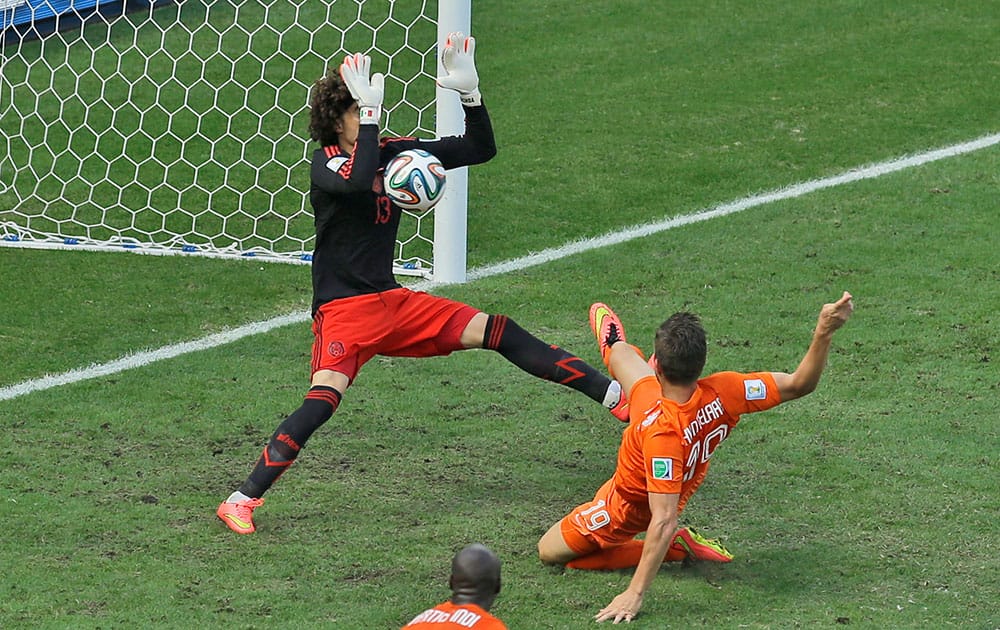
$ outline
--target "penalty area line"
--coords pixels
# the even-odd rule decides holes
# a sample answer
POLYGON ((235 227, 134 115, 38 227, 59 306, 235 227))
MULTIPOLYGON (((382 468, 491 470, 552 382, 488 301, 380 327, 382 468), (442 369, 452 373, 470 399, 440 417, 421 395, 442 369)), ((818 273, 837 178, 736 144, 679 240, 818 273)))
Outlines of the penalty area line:
MULTIPOLYGON (((598 237, 580 240, 525 256, 469 270, 467 282, 522 270, 584 252, 625 242, 659 233, 670 229, 725 216, 770 203, 801 197, 812 192, 873 178, 976 151, 1000 144, 1000 134, 993 134, 959 144, 853 169, 837 175, 796 184, 779 190, 754 195, 691 214, 627 228, 598 237)), ((308 322, 308 313, 300 312, 280 316, 217 333, 192 341, 169 345, 152 350, 137 352, 109 362, 71 370, 62 374, 45 376, 0 388, 0 401, 146 366, 156 362, 195 352, 211 349, 288 325, 308 322)), ((416 290, 427 290, 440 285, 428 280, 409 285, 416 290)))

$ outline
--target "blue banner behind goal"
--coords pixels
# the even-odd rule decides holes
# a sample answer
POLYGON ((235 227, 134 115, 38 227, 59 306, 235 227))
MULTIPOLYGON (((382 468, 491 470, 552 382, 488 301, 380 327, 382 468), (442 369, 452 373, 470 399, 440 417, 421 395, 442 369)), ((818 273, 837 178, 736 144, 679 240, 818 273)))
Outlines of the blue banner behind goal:
POLYGON ((20 40, 28 40, 43 37, 54 32, 77 28, 83 23, 93 19, 103 19, 138 10, 146 10, 168 4, 173 4, 176 0, 0 0, 0 30, 2 34, 1 44, 5 46, 20 40))

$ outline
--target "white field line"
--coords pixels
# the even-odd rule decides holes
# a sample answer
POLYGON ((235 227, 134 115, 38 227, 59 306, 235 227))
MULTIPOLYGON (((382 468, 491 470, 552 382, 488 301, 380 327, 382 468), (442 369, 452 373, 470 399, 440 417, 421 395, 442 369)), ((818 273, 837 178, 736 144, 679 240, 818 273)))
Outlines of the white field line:
POLYGON ((525 269, 587 251, 645 237, 674 228, 732 214, 768 203, 800 197, 819 190, 873 178, 947 158, 972 152, 1000 144, 1000 134, 993 134, 967 142, 915 155, 850 170, 838 175, 797 184, 778 190, 755 195, 727 203, 699 212, 623 229, 598 237, 575 241, 557 248, 548 249, 523 257, 471 270, 468 274, 468 281, 525 269))
MULTIPOLYGON (((732 214, 755 207, 778 201, 797 198, 816 191, 873 178, 944 159, 969 153, 1000 144, 1000 134, 993 134, 960 144, 850 170, 838 175, 797 184, 783 189, 751 196, 688 215, 679 216, 657 222, 635 226, 594 238, 579 240, 522 257, 470 270, 466 278, 471 281, 525 269, 580 253, 648 236, 674 228, 732 214)), ((72 370, 58 375, 51 375, 0 388, 0 402, 24 395, 145 366, 158 361, 213 348, 291 324, 308 322, 308 313, 298 312, 250 324, 192 341, 134 353, 110 362, 72 370)), ((428 290, 437 285, 428 280, 410 286, 418 290, 428 290)))

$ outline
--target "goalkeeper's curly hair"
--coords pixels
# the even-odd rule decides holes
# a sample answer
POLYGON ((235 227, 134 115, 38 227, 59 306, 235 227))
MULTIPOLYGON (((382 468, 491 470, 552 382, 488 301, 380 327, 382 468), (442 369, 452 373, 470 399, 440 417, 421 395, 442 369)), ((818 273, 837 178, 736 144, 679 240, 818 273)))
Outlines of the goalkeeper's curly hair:
POLYGON ((355 101, 346 85, 342 80, 339 74, 339 67, 333 66, 327 69, 326 75, 314 82, 311 92, 310 103, 311 112, 309 130, 311 139, 318 142, 323 146, 337 145, 339 138, 335 129, 338 119, 353 105, 355 101))

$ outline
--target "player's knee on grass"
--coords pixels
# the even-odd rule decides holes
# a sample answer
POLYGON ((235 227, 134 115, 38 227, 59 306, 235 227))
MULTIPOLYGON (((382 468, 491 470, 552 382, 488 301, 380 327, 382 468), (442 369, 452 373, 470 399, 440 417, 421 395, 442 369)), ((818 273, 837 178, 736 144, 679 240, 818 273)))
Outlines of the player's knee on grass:
POLYGON ((538 542, 537 547, 539 558, 542 563, 548 565, 564 565, 575 557, 576 554, 570 549, 563 538, 561 531, 561 525, 558 523, 547 531, 538 542))
POLYGON ((540 561, 546 565, 561 565, 566 563, 559 560, 559 558, 553 555, 543 546, 543 542, 539 541, 537 548, 540 561))

